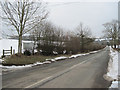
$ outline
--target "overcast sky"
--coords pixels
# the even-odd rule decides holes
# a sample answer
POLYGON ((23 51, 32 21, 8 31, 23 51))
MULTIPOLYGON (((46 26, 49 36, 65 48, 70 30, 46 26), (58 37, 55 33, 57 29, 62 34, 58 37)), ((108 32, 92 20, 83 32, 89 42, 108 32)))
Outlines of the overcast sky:
MULTIPOLYGON (((118 1, 120 0, 42 0, 49 3, 47 7, 50 13, 49 14, 48 20, 49 20, 55 24, 55 25, 60 26, 68 30, 74 30, 80 22, 84 23, 84 24, 89 26, 91 29, 93 36, 98 37, 99 37, 103 36, 102 32, 104 29, 103 25, 104 23, 112 21, 114 19, 118 19, 118 1)), ((2 24, 2 29, 4 29, 3 25, 2 24)))
POLYGON ((84 24, 89 26, 90 27, 93 34, 93 36, 99 37, 103 36, 102 32, 104 29, 103 25, 101 24, 105 24, 104 23, 112 21, 114 19, 118 19, 118 2, 116 1, 113 2, 112 0, 109 2, 108 1, 104 2, 96 2, 95 0, 90 2, 91 1, 87 2, 88 1, 84 2, 80 0, 77 0, 74 2, 63 1, 59 2, 58 0, 54 0, 54 2, 49 2, 48 6, 50 14, 49 13, 49 18, 47 18, 55 24, 59 26, 63 26, 62 27, 67 29, 70 30, 74 30, 80 22, 84 23, 84 24))

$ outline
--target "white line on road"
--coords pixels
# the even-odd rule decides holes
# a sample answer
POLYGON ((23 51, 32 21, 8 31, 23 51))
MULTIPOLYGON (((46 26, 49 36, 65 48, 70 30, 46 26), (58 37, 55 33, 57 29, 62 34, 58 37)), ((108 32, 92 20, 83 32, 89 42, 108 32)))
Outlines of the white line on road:
POLYGON ((30 88, 37 85, 41 83, 49 80, 55 77, 59 76, 72 69, 82 64, 83 64, 89 60, 84 60, 86 61, 82 61, 81 63, 74 65, 71 67, 65 70, 61 73, 60 73, 56 76, 51 76, 41 80, 33 84, 26 87, 24 88, 30 88))
POLYGON ((50 79, 51 78, 53 77, 51 76, 49 77, 48 77, 37 82, 29 86, 25 87, 26 88, 31 88, 33 86, 45 81, 50 79))
POLYGON ((74 65, 68 69, 72 69, 86 62, 87 60, 84 61, 78 64, 74 65))

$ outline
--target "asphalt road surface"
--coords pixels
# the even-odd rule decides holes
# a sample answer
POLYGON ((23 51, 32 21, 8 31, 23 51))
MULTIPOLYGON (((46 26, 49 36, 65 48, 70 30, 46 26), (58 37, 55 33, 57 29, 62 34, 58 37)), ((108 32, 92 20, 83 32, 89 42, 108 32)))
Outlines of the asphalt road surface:
POLYGON ((10 72, 3 72, 2 80, 2 84, 3 88, 108 88, 110 84, 110 82, 106 81, 103 77, 103 75, 107 73, 107 67, 109 59, 109 48, 106 48, 96 53, 83 56, 77 58, 69 59, 64 60, 55 62, 54 63, 37 66, 31 67, 33 68, 28 68, 14 71, 10 72))

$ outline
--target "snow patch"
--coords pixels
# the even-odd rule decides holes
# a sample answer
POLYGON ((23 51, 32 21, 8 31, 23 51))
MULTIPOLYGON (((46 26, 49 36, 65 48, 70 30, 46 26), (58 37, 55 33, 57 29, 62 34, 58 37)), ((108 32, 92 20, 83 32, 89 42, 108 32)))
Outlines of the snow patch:
POLYGON ((6 66, 0 65, 0 68, 7 69, 16 69, 25 68, 32 67, 38 65, 42 65, 44 63, 40 62, 35 62, 37 63, 27 65, 17 66, 14 65, 10 66, 6 66))
POLYGON ((60 60, 67 59, 69 57, 62 56, 61 57, 57 57, 54 59, 55 61, 60 60))
POLYGON ((58 53, 59 52, 53 51, 53 54, 57 55, 58 53))
POLYGON ((40 65, 44 64, 41 62, 37 62, 32 65, 33 66, 40 65))
POLYGON ((4 66, 0 65, 0 68, 7 69, 16 69, 25 68, 33 66, 32 65, 28 65, 16 66, 15 65, 9 66, 4 66))
POLYGON ((5 69, 18 69, 31 67, 38 65, 42 65, 44 63, 39 62, 35 62, 37 63, 27 65, 15 66, 16 65, 8 66, 4 66, 0 64, 0 68, 5 69))
POLYGON ((34 49, 34 53, 37 53, 38 52, 37 49, 34 49))
POLYGON ((118 85, 119 81, 113 81, 110 87, 108 88, 118 88, 118 85))
POLYGON ((97 50, 99 51, 92 51, 88 53, 80 54, 73 55, 68 58, 77 58, 77 57, 86 55, 99 52, 100 51, 102 50, 97 50))
POLYGON ((118 80, 118 52, 114 50, 111 48, 110 49, 110 60, 108 66, 108 71, 107 76, 112 78, 114 81, 114 79, 118 80))
POLYGON ((57 57, 53 59, 46 59, 46 61, 50 61, 54 62, 54 61, 67 59, 69 57, 61 56, 59 57, 57 57))
POLYGON ((76 58, 80 56, 82 56, 82 54, 75 54, 77 55, 73 55, 68 58, 76 58))
POLYGON ((46 62, 43 62, 43 64, 50 64, 52 62, 48 61, 44 61, 46 62))
POLYGON ((108 65, 108 71, 106 75, 106 79, 110 81, 112 81, 112 83, 110 87, 108 88, 118 88, 118 52, 112 49, 112 47, 110 47, 110 59, 108 65))
MULTIPOLYGON (((83 54, 78 54, 70 56, 69 58, 75 58, 86 55, 93 53, 91 52, 83 54)), ((97 50, 96 52, 98 52, 97 50)), ((94 51, 94 53, 95 53, 95 52, 94 51)))
MULTIPOLYGON (((15 53, 17 53, 18 49, 18 40, 12 39, 0 39, 0 57, 1 57, 3 53, 3 49, 8 50, 10 50, 11 45, 14 51, 15 49, 15 53)), ((24 41, 23 39, 22 43, 23 43, 27 42, 25 43, 29 42, 29 43, 34 41, 24 41)), ((24 50, 22 45, 22 47, 22 53, 24 50)))

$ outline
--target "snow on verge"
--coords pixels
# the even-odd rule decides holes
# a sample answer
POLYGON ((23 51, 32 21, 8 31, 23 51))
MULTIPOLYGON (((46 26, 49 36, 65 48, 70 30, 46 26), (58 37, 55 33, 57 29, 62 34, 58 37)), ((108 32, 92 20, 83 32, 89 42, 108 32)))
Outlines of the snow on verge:
POLYGON ((110 87, 108 88, 118 88, 118 81, 113 81, 110 87))
MULTIPOLYGON (((89 54, 98 52, 100 50, 96 51, 93 51, 88 53, 82 54, 70 55, 72 56, 68 57, 63 56, 57 57, 53 59, 46 59, 46 61, 42 62, 37 62, 33 64, 26 65, 18 66, 13 66, 15 65, 11 66, 4 66, 0 65, 0 68, 7 69, 18 69, 30 67, 36 66, 36 65, 49 64, 55 61, 67 59, 70 58, 68 59, 72 58, 76 58, 80 56, 87 55, 89 54)), ((4 61, 5 60, 0 60, 0 62, 4 61)))
POLYGON ((110 59, 108 67, 108 71, 107 76, 111 77, 114 81, 114 79, 118 80, 118 52, 114 50, 111 48, 110 49, 110 59))
POLYGON ((87 55, 90 53, 85 53, 87 54, 78 54, 70 56, 69 58, 76 58, 80 56, 87 55))
POLYGON ((39 62, 35 62, 37 63, 27 65, 17 66, 14 65, 10 66, 4 66, 0 65, 0 68, 7 69, 17 69, 30 67, 38 65, 41 65, 45 63, 39 62))
POLYGON ((88 53, 80 54, 73 55, 68 58, 77 58, 77 57, 86 55, 96 53, 102 50, 97 50, 99 51, 92 51, 88 53))
POLYGON ((54 59, 55 61, 59 60, 63 60, 68 58, 69 57, 62 56, 61 57, 57 57, 54 59))
MULTIPOLYGON (((46 59, 46 61, 42 62, 37 62, 33 64, 26 65, 18 66, 12 65, 14 66, 4 66, 0 65, 0 68, 7 69, 17 69, 31 67, 36 66, 36 65, 49 64, 51 63, 51 61, 55 61, 60 60, 67 59, 67 57, 63 56, 59 57, 57 57, 53 59, 46 59), (50 61, 49 61, 49 60, 50 60, 50 61)), ((4 60, 0 60, 2 62, 4 60)))
POLYGON ((110 87, 108 88, 118 88, 118 52, 114 50, 110 47, 110 59, 108 65, 108 71, 105 78, 110 81, 112 81, 112 83, 110 87))
POLYGON ((55 61, 67 59, 69 57, 61 56, 59 57, 57 57, 53 59, 46 59, 46 61, 50 61, 54 62, 55 61))

